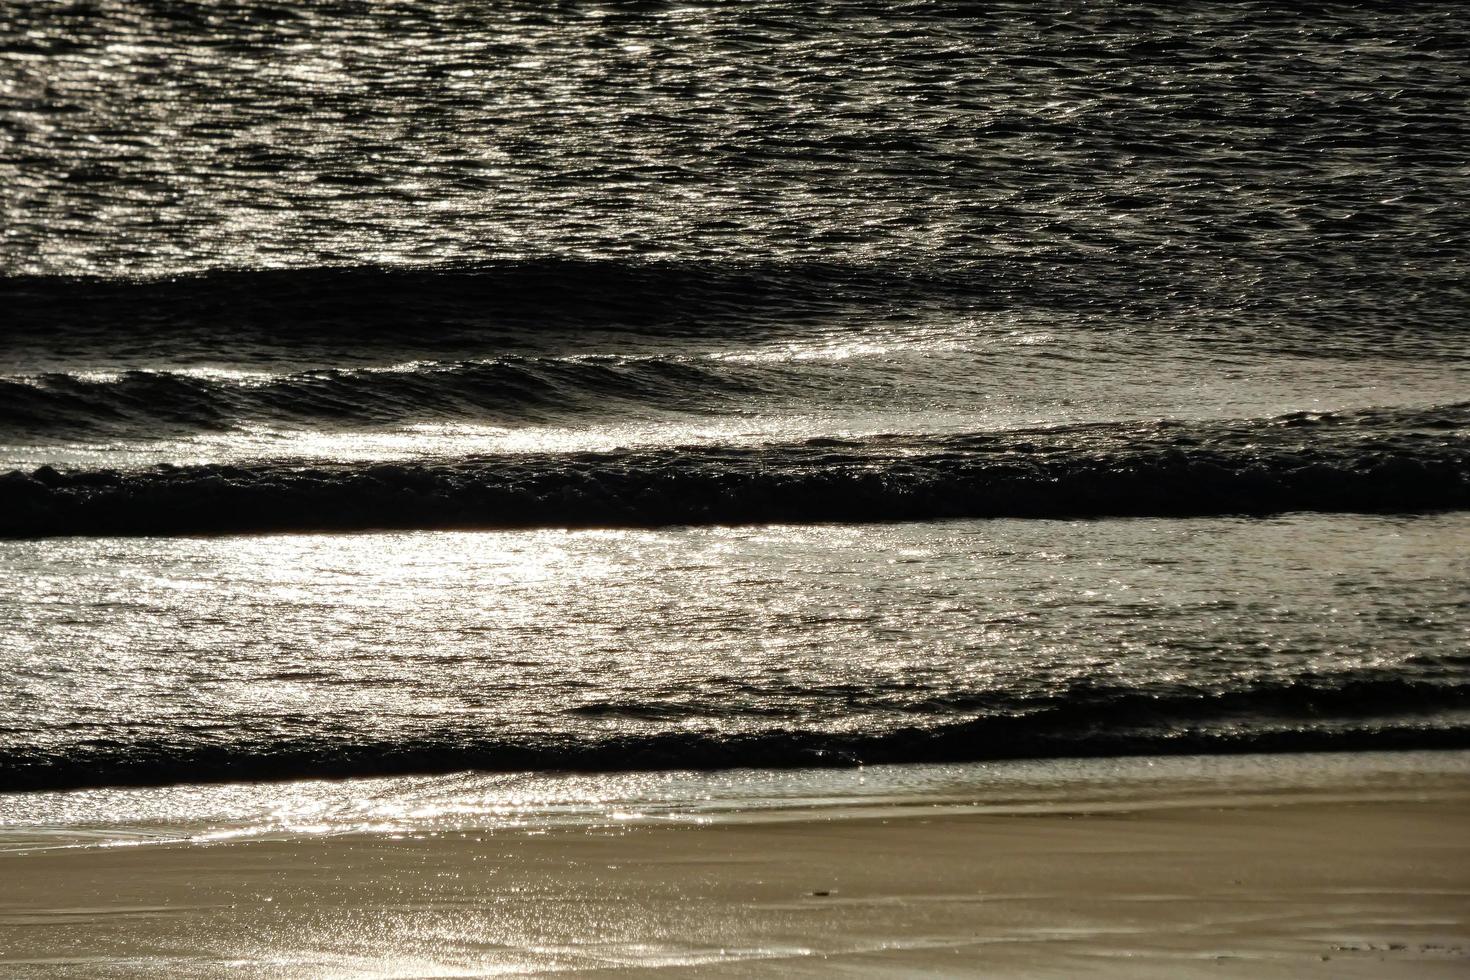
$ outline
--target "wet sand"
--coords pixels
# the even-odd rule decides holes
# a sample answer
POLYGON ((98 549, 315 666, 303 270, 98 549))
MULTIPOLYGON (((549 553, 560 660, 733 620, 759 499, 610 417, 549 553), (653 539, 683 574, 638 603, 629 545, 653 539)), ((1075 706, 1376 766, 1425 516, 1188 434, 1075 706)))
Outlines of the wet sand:
POLYGON ((34 848, 0 854, 0 975, 49 977, 444 977, 535 973, 734 976, 919 975, 1186 977, 1459 977, 1470 969, 1470 785, 1439 780, 1418 798, 1335 799, 1325 794, 1175 802, 1167 807, 999 814, 916 803, 853 816, 817 809, 753 821, 493 830, 428 834, 311 836, 138 846, 34 848))

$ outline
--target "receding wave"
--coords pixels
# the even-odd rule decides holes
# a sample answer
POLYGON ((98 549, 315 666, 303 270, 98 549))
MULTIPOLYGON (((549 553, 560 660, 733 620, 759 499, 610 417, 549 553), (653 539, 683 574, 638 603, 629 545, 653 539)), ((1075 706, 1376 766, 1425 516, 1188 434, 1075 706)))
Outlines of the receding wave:
POLYGON ((649 357, 590 356, 586 357, 515 357, 445 364, 412 364, 394 369, 329 369, 265 378, 225 378, 183 373, 131 371, 103 377, 54 373, 26 379, 0 379, 0 430, 45 436, 157 434, 168 431, 192 432, 229 429, 243 420, 296 424, 327 421, 337 425, 375 425, 454 420, 533 422, 586 414, 608 415, 623 406, 650 408, 708 407, 724 400, 797 383, 789 372, 746 364, 736 371, 720 361, 649 357))
POLYGON ((1381 409, 1228 422, 1109 423, 952 436, 901 435, 752 446, 714 446, 474 457, 392 464, 262 462, 63 472, 47 467, 0 476, 0 535, 11 537, 432 528, 618 527, 700 524, 863 522, 954 518, 1262 514, 1301 510, 1383 512, 1470 508, 1470 402, 1424 410, 1381 409))
POLYGON ((218 733, 138 734, 125 740, 102 738, 63 745, 12 744, 0 750, 0 787, 8 791, 192 782, 370 776, 460 771, 713 769, 743 767, 793 767, 1092 756, 1470 747, 1470 726, 1453 718, 1470 703, 1470 687, 1388 677, 1274 683, 1222 692, 1179 690, 1161 692, 1098 688, 1063 692, 1053 698, 1009 700, 999 691, 931 723, 869 729, 768 728, 734 733, 682 723, 682 712, 636 715, 669 728, 611 732, 571 724, 563 730, 531 732, 442 727, 402 736, 361 736, 333 728, 329 719, 314 719, 315 736, 271 737, 268 727, 241 719, 225 741, 218 733))

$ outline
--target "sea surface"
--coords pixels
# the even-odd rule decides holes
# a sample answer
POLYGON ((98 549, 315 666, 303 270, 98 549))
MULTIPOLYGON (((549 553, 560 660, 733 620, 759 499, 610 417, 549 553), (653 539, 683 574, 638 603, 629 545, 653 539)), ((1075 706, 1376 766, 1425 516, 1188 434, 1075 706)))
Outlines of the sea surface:
MULTIPOLYGON (((480 772, 729 770, 756 787, 775 769, 1022 759, 1470 747, 1470 24, 1459 5, 793 3, 204 3, 104 0, 0 7, 0 790, 480 772)), ((676 797, 720 796, 715 776, 676 797)))

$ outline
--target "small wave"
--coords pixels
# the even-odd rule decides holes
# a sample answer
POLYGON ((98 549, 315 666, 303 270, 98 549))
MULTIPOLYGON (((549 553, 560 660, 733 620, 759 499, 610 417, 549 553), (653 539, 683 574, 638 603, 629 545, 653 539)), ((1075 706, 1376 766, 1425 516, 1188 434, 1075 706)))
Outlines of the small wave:
MULTIPOLYGON (((143 735, 50 746, 16 744, 0 749, 0 788, 7 791, 64 789, 95 786, 373 776, 460 771, 723 769, 745 767, 779 768, 1068 757, 1470 747, 1470 727, 1436 712, 1463 710, 1470 693, 1464 686, 1382 678, 1283 682, 1227 692, 1086 689, 1063 692, 1045 701, 1009 703, 1002 692, 989 696, 984 714, 958 713, 930 724, 839 731, 790 728, 732 732, 670 723, 665 730, 611 731, 574 727, 555 732, 520 733, 479 729, 448 729, 358 738, 345 734, 259 737, 242 724, 215 735, 143 735)), ((600 705, 589 714, 629 716, 654 725, 676 721, 682 712, 600 705)))
POLYGON ((244 420, 294 424, 328 421, 336 425, 375 425, 454 420, 532 423, 587 413, 605 415, 625 405, 647 408, 703 407, 797 382, 778 367, 654 357, 589 356, 585 357, 526 357, 440 364, 411 364, 396 369, 318 370, 277 377, 232 379, 181 373, 131 371, 100 377, 53 373, 26 379, 0 379, 0 431, 47 436, 107 436, 227 430, 244 420))
POLYGON ((1383 409, 1219 423, 1115 423, 954 436, 893 436, 754 446, 703 446, 602 452, 473 457, 415 463, 302 465, 285 462, 154 467, 135 471, 13 471, 0 478, 0 536, 125 535, 431 528, 620 527, 702 524, 861 522, 992 517, 1179 516, 1273 513, 1298 510, 1385 512, 1470 508, 1470 402, 1427 410, 1383 409))

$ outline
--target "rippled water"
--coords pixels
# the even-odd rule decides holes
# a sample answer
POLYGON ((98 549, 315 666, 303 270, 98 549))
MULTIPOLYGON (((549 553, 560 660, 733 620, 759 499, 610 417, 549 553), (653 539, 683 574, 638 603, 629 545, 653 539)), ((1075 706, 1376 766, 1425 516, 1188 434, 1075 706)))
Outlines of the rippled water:
POLYGON ((0 788, 468 768, 763 766, 1037 755, 1466 745, 1470 477, 1469 176, 1469 38, 1457 5, 1325 8, 898 4, 208 4, 107 1, 23 6, 0 13, 0 308, 0 650, 0 788))
POLYGON ((5 59, 13 74, 5 110, 15 142, 6 166, 21 217, 3 243, 8 264, 26 273, 155 271, 224 266, 429 263, 517 254, 800 257, 814 254, 918 264, 945 258, 1025 264, 1032 275, 998 277, 1010 286, 1143 303, 1193 269, 1196 300, 1353 302, 1388 311, 1371 294, 1339 295, 1336 288, 1460 287, 1462 276, 1437 264, 1464 234, 1467 34, 1457 4, 1287 10, 1255 3, 1212 9, 1150 5, 876 3, 699 5, 279 4, 103 3, 27 6, 5 19, 5 59), (1124 269, 1153 271, 1142 284, 1118 277, 1124 269), (1270 296, 1291 283, 1309 295, 1270 296))

